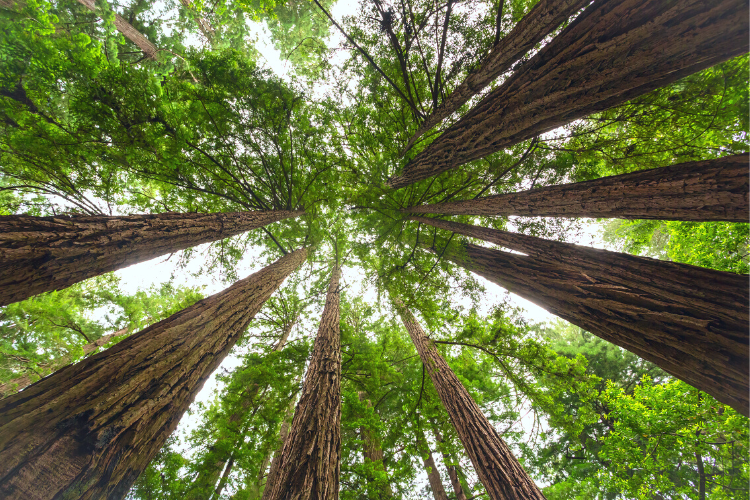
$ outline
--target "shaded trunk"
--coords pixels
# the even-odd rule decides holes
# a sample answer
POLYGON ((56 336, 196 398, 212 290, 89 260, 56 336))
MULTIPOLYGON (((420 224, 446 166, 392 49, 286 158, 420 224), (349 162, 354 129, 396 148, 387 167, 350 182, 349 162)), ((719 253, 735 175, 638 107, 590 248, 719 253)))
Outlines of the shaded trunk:
POLYGON ((574 217, 697 221, 718 221, 747 222, 750 217, 748 205, 749 178, 748 171, 750 164, 747 153, 712 160, 692 162, 620 175, 604 177, 596 180, 541 188, 515 193, 503 194, 470 200, 412 207, 408 212, 460 215, 574 217))
MULTIPOLYGON (((380 441, 377 435, 365 426, 360 426, 360 434, 364 442, 363 451, 363 458, 365 462, 369 461, 377 471, 381 471, 387 474, 387 470, 384 461, 384 456, 380 441)), ((391 488, 390 483, 386 483, 378 493, 377 499, 388 499, 393 497, 393 492, 391 488)), ((366 400, 368 408, 372 406, 371 402, 367 397, 365 392, 359 391, 359 398, 361 402, 366 400)), ((374 482, 374 478, 367 477, 368 484, 374 482)))
POLYGON ((293 398, 287 410, 285 416, 280 428, 280 439, 281 443, 275 452, 271 461, 271 465, 268 474, 264 485, 273 484, 278 473, 284 446, 288 437, 290 430, 290 421, 292 417, 294 409, 294 400, 293 398))
POLYGON ((454 113, 474 96, 507 71, 530 50, 565 21, 591 1, 589 0, 540 0, 514 27, 509 34, 496 44, 478 69, 466 77, 443 102, 440 106, 429 115, 409 141, 405 149, 408 150, 421 136, 443 120, 454 113))
POLYGON ((744 0, 718 0, 709 2, 702 0, 596 0, 564 30, 497 89, 490 94, 405 166, 401 175, 389 179, 388 185, 393 188, 402 187, 503 149, 588 115, 617 105, 747 51, 748 47, 748 3, 744 0))
POLYGON ((441 400, 481 482, 492 500, 531 499, 537 500, 544 499, 543 495, 513 455, 511 451, 482 413, 479 407, 445 361, 406 306, 398 299, 394 299, 394 303, 441 400))
MULTIPOLYGON (((227 428, 230 433, 219 436, 209 449, 205 463, 186 496, 190 500, 195 500, 209 497, 223 471, 227 474, 227 469, 232 469, 227 464, 233 456, 237 441, 237 436, 243 437, 240 427, 242 421, 261 390, 261 386, 255 382, 244 389, 240 399, 240 409, 232 414, 229 419, 227 428)), ((274 349, 277 353, 283 348, 296 321, 296 319, 285 326, 281 336, 274 349)))
POLYGON ((339 315, 339 291, 340 269, 337 264, 333 270, 319 329, 314 343, 313 352, 303 385, 302 395, 296 409, 289 436, 285 443, 276 474, 267 483, 263 496, 264 500, 296 499, 336 500, 339 492, 341 394, 340 390, 341 362, 339 315))
MULTIPOLYGON (((121 16, 115 12, 115 26, 120 33, 140 49, 146 57, 153 60, 157 59, 158 50, 154 44, 150 42, 147 38, 136 29, 121 16)), ((95 0, 76 0, 81 4, 99 16, 100 14, 99 10, 96 6, 95 0)))
MULTIPOLYGON (((642 276, 637 276, 638 265, 648 259, 623 255, 621 261, 613 260, 623 267, 599 268, 594 264, 580 270, 573 270, 574 265, 554 265, 549 257, 523 256, 466 244, 461 252, 446 252, 446 257, 457 264, 529 300, 564 319, 655 364, 672 375, 705 392, 748 416, 748 367, 747 288, 746 277, 687 266, 696 272, 695 282, 705 284, 705 272, 713 273, 720 282, 713 288, 692 287, 686 282, 682 300, 678 300, 680 288, 679 264, 669 263, 660 273, 656 265, 640 267, 642 276), (725 304, 716 303, 716 311, 712 314, 707 303, 719 296, 719 290, 725 290, 725 304), (657 293, 660 280, 665 293, 657 293), (734 314, 730 315, 733 303, 737 304, 734 314), (674 275, 664 269, 677 269, 674 275)), ((588 249, 590 253, 605 252, 588 249)))
POLYGON ((19 301, 44 292, 63 289, 77 282, 134 264, 201 244, 229 237, 284 219, 298 216, 303 212, 283 211, 245 212, 205 214, 193 213, 169 213, 146 215, 112 216, 58 216, 54 217, 0 216, 0 306, 19 301))
MULTIPOLYGON (((456 500, 468 500, 459 479, 456 466, 448 453, 442 451, 443 460, 448 472, 452 487, 456 496, 456 500)), ((439 448, 443 442, 443 437, 435 422, 431 422, 434 436, 439 448)))
POLYGON ((434 500, 448 500, 447 494, 444 488, 440 474, 437 468, 431 451, 428 443, 421 428, 417 428, 417 441, 420 453, 423 457, 423 461, 432 493, 433 493, 434 500))
POLYGON ((0 497, 7 499, 39 500, 56 498, 109 499, 123 498, 138 476, 163 445, 205 381, 222 361, 266 300, 306 258, 307 250, 301 248, 219 293, 205 299, 133 335, 109 349, 63 369, 17 394, 0 401, 0 497))
MULTIPOLYGON (((27 374, 11 380, 10 381, 0 385, 0 399, 9 396, 18 392, 30 385, 39 379, 36 375, 27 374)), ((129 334, 129 328, 124 328, 111 334, 105 335, 95 341, 85 345, 82 348, 85 356, 94 352, 114 338, 129 334)), ((45 371, 51 374, 71 363, 73 357, 68 355, 51 361, 50 365, 45 371)))
POLYGON ((200 13, 195 10, 195 8, 190 0, 180 0, 181 3, 195 20, 201 32, 206 38, 210 45, 214 46, 215 40, 215 32, 208 20, 201 16, 200 13))

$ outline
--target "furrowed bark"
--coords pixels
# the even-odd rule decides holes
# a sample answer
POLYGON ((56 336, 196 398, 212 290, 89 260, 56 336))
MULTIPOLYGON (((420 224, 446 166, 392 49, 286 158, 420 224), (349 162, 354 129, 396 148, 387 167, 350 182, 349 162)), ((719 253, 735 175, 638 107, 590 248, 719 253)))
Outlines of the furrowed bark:
POLYGON ((588 115, 617 105, 747 51, 748 47, 748 3, 744 0, 678 0, 666 2, 662 0, 596 0, 565 29, 520 69, 405 166, 401 175, 390 178, 387 184, 393 188, 400 188, 503 149, 588 115))
MULTIPOLYGON (((452 465, 453 461, 448 453, 442 452, 444 463, 448 471, 449 477, 457 500, 468 500, 465 494, 459 479, 456 466, 452 465)), ((431 422, 434 436, 439 447, 443 442, 443 437, 435 422, 431 422)))
MULTIPOLYGON (((26 374, 0 385, 0 399, 19 392, 39 379, 36 375, 26 374)), ((124 328, 111 334, 105 335, 95 341, 82 346, 84 357, 96 351, 113 339, 125 335, 129 334, 129 328, 124 328)), ((45 371, 51 374, 69 364, 73 360, 72 356, 67 355, 57 359, 53 360, 45 371)))
MULTIPOLYGON (((153 60, 157 60, 158 48, 152 43, 142 34, 129 23, 120 15, 115 12, 115 25, 118 31, 140 49, 146 57, 153 60)), ((99 11, 96 6, 95 0, 76 0, 81 4, 99 16, 99 11)))
POLYGON ((436 466, 433 456, 423 432, 420 428, 417 428, 417 442, 420 449, 420 453, 423 457, 424 466, 427 473, 431 491, 432 491, 434 500, 448 500, 447 494, 444 488, 440 474, 436 466))
MULTIPOLYGON (((243 437, 241 430, 242 421, 249 411, 261 391, 261 386, 256 383, 252 383, 241 393, 240 410, 230 415, 228 423, 230 433, 219 436, 209 448, 207 461, 185 497, 190 500, 196 500, 209 497, 224 470, 227 475, 227 470, 232 468, 227 465, 231 460, 237 440, 237 436, 243 437)), ((277 352, 283 348, 296 322, 296 318, 286 325, 279 340, 273 350, 277 352)))
MULTIPOLYGON (((684 301, 676 301, 674 297, 680 289, 677 285, 666 287, 668 293, 659 294, 644 286, 649 278, 654 281, 670 279, 668 273, 646 274, 638 280, 629 278, 638 263, 633 259, 634 266, 620 273, 620 269, 611 269, 615 278, 607 277, 605 271, 589 272, 595 265, 575 272, 570 266, 553 265, 548 257, 524 256, 465 244, 461 251, 447 251, 445 257, 457 264, 539 305, 554 314, 655 364, 672 375, 705 392, 748 417, 749 412, 747 298, 738 304, 732 318, 721 312, 731 309, 729 305, 748 293, 746 279, 726 273, 720 276, 727 285, 726 304, 713 314, 698 306, 703 290, 686 288, 684 301), (745 281, 734 289, 730 284, 745 281)), ((707 289, 704 296, 707 302, 716 296, 716 290, 707 289)), ((643 268, 643 273, 652 272, 652 268, 643 268)))
POLYGON ((602 178, 590 181, 547 187, 515 193, 498 195, 470 200, 412 207, 406 210, 413 213, 436 213, 456 215, 574 217, 706 221, 748 222, 750 215, 748 202, 750 161, 747 153, 712 160, 691 162, 602 178))
POLYGON ((483 415, 479 407, 459 380, 406 306, 398 299, 394 299, 394 303, 442 402, 483 486, 492 500, 530 499, 539 500, 545 498, 492 426, 483 415))
POLYGON ((421 136, 452 114, 501 75, 508 70, 530 50, 576 12, 588 4, 591 0, 540 0, 516 25, 492 50, 479 69, 469 75, 425 120, 414 135, 410 139, 404 151, 408 151, 421 136))
POLYGON ((80 281, 157 257, 204 243, 233 236, 278 221, 300 215, 299 211, 259 211, 247 212, 204 214, 192 213, 182 214, 176 213, 118 216, 62 216, 56 217, 0 216, 0 306, 19 301, 40 293, 62 289, 80 281))
POLYGON ((334 500, 338 498, 339 484, 341 439, 340 434, 341 402, 340 382, 341 372, 341 358, 339 321, 340 269, 337 264, 333 270, 325 304, 309 367, 303 385, 303 391, 295 412, 289 436, 286 440, 275 477, 269 478, 263 496, 263 500, 334 500))
POLYGON ((17 394, 0 401, 0 497, 7 499, 39 500, 56 498, 123 499, 137 477, 163 445, 205 381, 221 362, 266 300, 306 258, 307 250, 302 249, 286 255, 270 266, 132 336, 109 349, 63 369, 17 394))
MULTIPOLYGON (((384 461, 384 454, 378 436, 365 426, 360 426, 360 434, 364 442, 363 451, 363 457, 365 461, 371 462, 376 470, 388 473, 384 461)), ((378 493, 377 499, 389 499, 393 497, 393 492, 389 482, 378 493)), ((366 401, 369 408, 373 405, 368 398, 366 392, 360 391, 359 396, 360 401, 366 401)), ((367 478, 369 484, 374 480, 371 476, 367 478)))

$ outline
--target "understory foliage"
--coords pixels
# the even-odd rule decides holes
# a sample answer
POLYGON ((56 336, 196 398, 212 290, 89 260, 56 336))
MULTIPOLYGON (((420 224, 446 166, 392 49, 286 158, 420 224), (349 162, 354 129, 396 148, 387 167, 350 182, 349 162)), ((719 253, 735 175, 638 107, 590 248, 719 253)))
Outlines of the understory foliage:
MULTIPOLYGON (((634 355, 562 321, 534 321, 513 298, 441 257, 460 237, 408 220, 402 209, 416 205, 508 193, 748 151, 748 57, 740 56, 615 107, 395 192, 383 184, 459 116, 452 116, 403 155, 409 137, 534 5, 536 0, 362 1, 342 16, 332 0, 101 3, 99 16, 73 0, 28 0, 0 10, 0 215, 46 215, 305 210, 304 214, 248 233, 178 253, 171 281, 127 294, 114 273, 0 308, 0 385, 28 376, 32 382, 89 354, 83 347, 121 329, 127 332, 96 348, 100 350, 190 305, 207 294, 196 282, 219 290, 297 248, 313 247, 312 255, 267 304, 129 494, 132 499, 259 499, 297 401, 323 306, 332 264, 338 260, 344 268, 341 299, 342 399, 341 499, 429 498, 425 458, 431 453, 450 498, 457 498, 447 474, 453 466, 466 497, 480 498, 485 492, 388 296, 405 301, 487 418, 549 499, 747 499, 750 472, 748 418, 634 355), (115 10, 160 49, 157 61, 148 58, 112 24, 115 10), (256 38, 259 30, 281 54, 284 75, 269 70, 256 38)), ((749 225, 737 223, 458 216, 457 221, 585 245, 592 234, 614 250, 747 275, 749 225)), ((481 95, 459 110, 463 115, 481 95)))

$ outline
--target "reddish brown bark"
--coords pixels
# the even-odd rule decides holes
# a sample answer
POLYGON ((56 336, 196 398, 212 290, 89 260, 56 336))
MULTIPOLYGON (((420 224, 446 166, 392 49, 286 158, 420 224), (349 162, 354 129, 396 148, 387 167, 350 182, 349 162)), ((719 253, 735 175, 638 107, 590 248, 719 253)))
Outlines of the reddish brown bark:
POLYGON ((109 499, 123 498, 137 477, 163 445, 206 380, 241 336, 252 318, 288 275, 304 261, 308 250, 302 249, 287 255, 268 267, 136 334, 107 350, 61 370, 15 395, 0 401, 0 497, 7 499, 40 500, 56 498, 109 499))
MULTIPOLYGON (((115 12, 115 25, 118 31, 140 49, 149 59, 156 60, 158 52, 157 47, 122 17, 115 12)), ((77 0, 77 1, 99 16, 99 10, 96 6, 95 0, 77 0)))
POLYGON ((146 215, 112 216, 64 216, 56 217, 0 216, 0 306, 19 301, 43 292, 62 289, 82 280, 200 244, 236 235, 284 219, 298 216, 303 212, 281 211, 260 211, 210 214, 186 213, 169 213, 146 215))
POLYGON ((484 416, 479 407, 458 379, 406 306, 399 300, 395 298, 394 303, 442 402, 483 486, 492 500, 530 499, 539 500, 544 498, 541 492, 521 466, 510 450, 484 416))
POLYGON ((748 222, 750 215, 748 200, 750 162, 747 153, 712 160, 692 162, 608 177, 590 181, 541 188, 522 192, 497 195, 471 200, 411 207, 408 212, 460 215, 574 217, 673 220, 692 221, 719 221, 748 222))
POLYGON ((340 445, 341 393, 340 389, 341 361, 339 314, 339 291, 340 267, 334 266, 325 304, 309 367, 303 385, 303 391, 295 412, 289 436, 286 440, 275 476, 268 481, 263 496, 263 500, 334 500, 338 498, 340 465, 340 445))
POLYGON ((405 149, 408 150, 425 133, 452 114, 501 75, 510 69, 512 65, 577 11, 587 5, 591 0, 540 0, 514 27, 509 34, 496 44, 478 69, 469 75, 424 121, 417 131, 410 139, 405 149))
MULTIPOLYGON (((653 363, 678 378, 709 394, 747 416, 749 412, 747 301, 747 277, 686 266, 696 271, 694 283, 684 282, 683 297, 679 297, 681 279, 689 279, 689 273, 682 273, 678 264, 668 263, 662 268, 644 264, 645 258, 626 256, 616 259, 599 250, 593 250, 575 257, 580 247, 567 248, 556 262, 565 261, 569 255, 574 256, 570 264, 555 266, 548 247, 541 249, 537 255, 523 256, 466 244, 460 252, 448 251, 446 257, 461 266, 539 305, 554 314, 653 363), (574 270, 578 259, 583 260, 586 255, 602 255, 601 268, 594 262, 579 270, 574 270), (713 273, 719 283, 712 287, 707 284, 708 273, 713 273), (725 291, 723 303, 720 299, 721 289, 725 291)), ((551 243, 541 240, 540 246, 544 247, 551 243)))
POLYGON ((401 175, 389 179, 388 186, 400 188, 500 150, 595 112, 604 110, 748 51, 748 3, 744 0, 674 0, 596 0, 565 29, 520 69, 405 166, 401 175))
MULTIPOLYGON (((452 487, 456 496, 456 500, 468 500, 459 479, 457 469, 448 453, 442 451, 443 460, 448 472, 452 487)), ((443 437, 436 424, 432 421, 432 428, 435 439, 439 446, 441 446, 443 442, 443 437)))
MULTIPOLYGON (((39 379, 37 375, 25 374, 0 385, 0 398, 7 397, 20 391, 39 379)), ((120 337, 129 333, 129 328, 124 328, 111 334, 105 335, 95 341, 85 345, 82 347, 84 356, 91 354, 115 338, 120 337)), ((72 356, 67 355, 57 359, 53 360, 48 367, 45 367, 45 372, 51 374, 69 364, 73 360, 72 356)))
POLYGON ((422 455, 424 466, 428 476, 428 480, 433 496, 434 500, 448 500, 448 497, 443 485, 441 476, 436 466, 432 452, 421 428, 417 428, 417 444, 421 455, 422 455))

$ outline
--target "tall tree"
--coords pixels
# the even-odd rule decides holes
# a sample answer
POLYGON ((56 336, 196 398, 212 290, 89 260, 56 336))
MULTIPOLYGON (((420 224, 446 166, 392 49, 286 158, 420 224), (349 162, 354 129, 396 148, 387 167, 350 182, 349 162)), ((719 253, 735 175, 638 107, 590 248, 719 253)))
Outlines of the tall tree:
POLYGON ((417 447, 422 457, 429 484, 434 500, 449 500, 443 484, 440 473, 436 466, 435 460, 426 438, 422 429, 417 426, 416 431, 417 447))
MULTIPOLYGON (((363 444, 363 458, 366 463, 370 463, 375 470, 385 473, 386 469, 383 451, 379 438, 374 431, 363 424, 359 429, 363 444)), ((393 498, 393 493, 390 484, 386 484, 379 493, 378 499, 383 500, 393 498)), ((359 395, 360 401, 365 401, 368 408, 372 407, 372 403, 364 391, 359 391, 359 395)), ((374 482, 374 478, 368 477, 368 482, 374 482)))
POLYGON ((339 285, 341 270, 337 263, 333 269, 318 333, 315 340, 312 357, 304 381, 302 394, 296 409, 289 436, 286 440, 275 477, 268 481, 263 496, 263 500, 304 499, 334 500, 338 498, 340 465, 341 371, 341 354, 339 316, 340 289, 339 285))
POLYGON ((395 298, 394 303, 442 402, 450 417, 452 423, 473 464, 476 471, 491 500, 522 499, 535 499, 542 500, 544 496, 518 462, 508 447, 482 413, 479 407, 437 350, 433 341, 429 339, 406 305, 399 299, 395 298))
MULTIPOLYGON (((624 286, 621 281, 609 279, 602 273, 590 273, 552 264, 546 259, 487 249, 471 244, 464 244, 460 250, 446 252, 446 257, 455 263, 543 307, 552 313, 655 364, 664 370, 731 406, 744 415, 748 415, 748 336, 745 325, 737 313, 742 314, 743 306, 739 305, 730 318, 720 314, 713 316, 697 308, 691 311, 682 304, 671 303, 668 298, 634 286, 624 286)), ((728 287, 727 294, 734 290, 738 297, 748 293, 742 286, 728 287)), ((644 275, 643 281, 654 276, 644 275)))
MULTIPOLYGON (((453 490, 457 500, 467 500, 466 494, 465 494, 458 475, 457 467, 452 463, 453 461, 447 452, 442 452, 444 463, 447 469, 453 490)), ((434 420, 431 424, 436 443, 440 446, 444 443, 442 434, 436 423, 434 420)))
POLYGON ((210 214, 189 213, 185 214, 169 213, 147 215, 43 217, 21 216, 0 216, 0 306, 15 302, 46 291, 59 290, 82 280, 200 244, 235 235, 281 220, 300 215, 299 211, 260 211, 210 214))
MULTIPOLYGON (((444 119, 454 113, 472 97, 481 91, 507 70, 530 50, 576 12, 588 4, 590 0, 541 0, 520 20, 506 36, 496 42, 478 69, 468 75, 452 92, 423 122, 417 131, 410 139, 406 147, 407 151, 424 134, 444 119)), ((498 8, 496 29, 498 36, 503 14, 504 1, 500 0, 498 8)))
POLYGON ((746 153, 712 160, 692 162, 558 186, 551 186, 515 193, 497 195, 471 200, 412 207, 407 210, 414 213, 434 213, 458 215, 509 216, 539 216, 674 220, 747 222, 750 217, 748 201, 750 161, 746 153))
MULTIPOLYGON (((158 50, 156 46, 119 14, 112 12, 114 15, 114 25, 120 33, 138 47, 143 52, 145 57, 153 60, 157 60, 158 50)), ((108 16, 109 12, 102 12, 98 6, 103 5, 110 11, 112 7, 108 5, 105 0, 100 5, 94 0, 76 0, 81 4, 96 14, 100 15, 106 19, 108 16)))
POLYGON ((390 188, 400 188, 500 150, 595 112, 607 109, 747 51, 748 43, 748 4, 742 0, 723 0, 707 3, 700 0, 682 0, 675 2, 656 0, 596 0, 563 31, 497 89, 489 95, 405 166, 402 173, 389 179, 390 188))
POLYGON ((0 493, 6 498, 57 498, 67 496, 83 498, 123 498, 134 481, 162 446, 203 384, 242 335, 250 321, 274 291, 307 257, 307 249, 300 249, 214 295, 132 336, 108 350, 62 370, 23 391, 0 402, 0 493))

